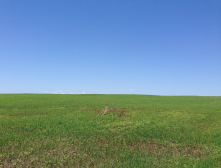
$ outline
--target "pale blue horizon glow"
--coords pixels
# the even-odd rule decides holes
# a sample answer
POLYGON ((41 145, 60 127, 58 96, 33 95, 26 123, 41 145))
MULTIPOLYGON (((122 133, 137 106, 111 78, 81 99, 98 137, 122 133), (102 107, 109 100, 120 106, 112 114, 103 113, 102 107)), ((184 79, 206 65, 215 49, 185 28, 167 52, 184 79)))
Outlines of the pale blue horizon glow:
POLYGON ((142 0, 138 1, 128 0, 118 0, 105 1, 101 0, 89 1, 71 1, 67 0, 61 1, 44 0, 32 1, 26 0, 20 1, 0 0, 0 93, 36 93, 75 94, 137 94, 160 95, 187 95, 210 96, 221 96, 221 1, 217 0, 176 1, 172 0, 165 1, 161 0, 152 1, 142 0))

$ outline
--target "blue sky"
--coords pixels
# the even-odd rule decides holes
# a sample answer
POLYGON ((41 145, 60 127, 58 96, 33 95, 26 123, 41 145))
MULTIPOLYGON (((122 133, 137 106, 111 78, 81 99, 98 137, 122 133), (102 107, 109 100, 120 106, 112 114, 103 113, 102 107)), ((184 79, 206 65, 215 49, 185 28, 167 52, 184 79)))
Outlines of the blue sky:
POLYGON ((60 1, 44 0, 33 1, 27 0, 18 1, 6 0, 0 0, 0 93, 68 93, 80 94, 84 93, 113 94, 140 94, 163 95, 188 95, 221 96, 221 0, 189 0, 185 1, 169 0, 136 0, 100 0, 88 1, 64 0, 60 1))

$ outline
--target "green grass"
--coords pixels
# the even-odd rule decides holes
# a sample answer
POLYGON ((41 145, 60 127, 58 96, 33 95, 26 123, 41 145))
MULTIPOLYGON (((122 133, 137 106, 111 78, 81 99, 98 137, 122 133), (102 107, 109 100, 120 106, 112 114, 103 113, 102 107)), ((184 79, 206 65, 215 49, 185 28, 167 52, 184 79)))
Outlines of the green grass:
POLYGON ((91 167, 197 167, 221 167, 221 97, 174 96, 121 95, 59 95, 17 94, 0 94, 0 167, 91 167), (108 109, 105 115, 101 115, 106 105, 108 109))

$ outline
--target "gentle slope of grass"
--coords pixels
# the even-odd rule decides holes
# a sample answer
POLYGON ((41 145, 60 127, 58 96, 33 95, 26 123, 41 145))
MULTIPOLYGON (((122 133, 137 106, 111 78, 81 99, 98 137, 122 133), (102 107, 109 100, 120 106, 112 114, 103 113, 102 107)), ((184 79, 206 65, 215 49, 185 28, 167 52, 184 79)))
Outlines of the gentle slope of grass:
POLYGON ((0 94, 0 167, 65 167, 165 167, 221 167, 221 97, 174 96, 121 95, 55 95, 21 94, 0 94), (107 112, 103 113, 104 107, 108 107, 107 112))

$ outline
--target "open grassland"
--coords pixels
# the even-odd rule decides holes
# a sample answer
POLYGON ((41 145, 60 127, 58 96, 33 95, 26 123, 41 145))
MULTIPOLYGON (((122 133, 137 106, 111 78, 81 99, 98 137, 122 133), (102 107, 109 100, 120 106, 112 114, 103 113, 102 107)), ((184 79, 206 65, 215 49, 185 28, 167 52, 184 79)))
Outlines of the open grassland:
POLYGON ((64 95, 12 94, 0 94, 0 167, 206 167, 221 167, 221 97, 174 96, 121 95, 64 95))

